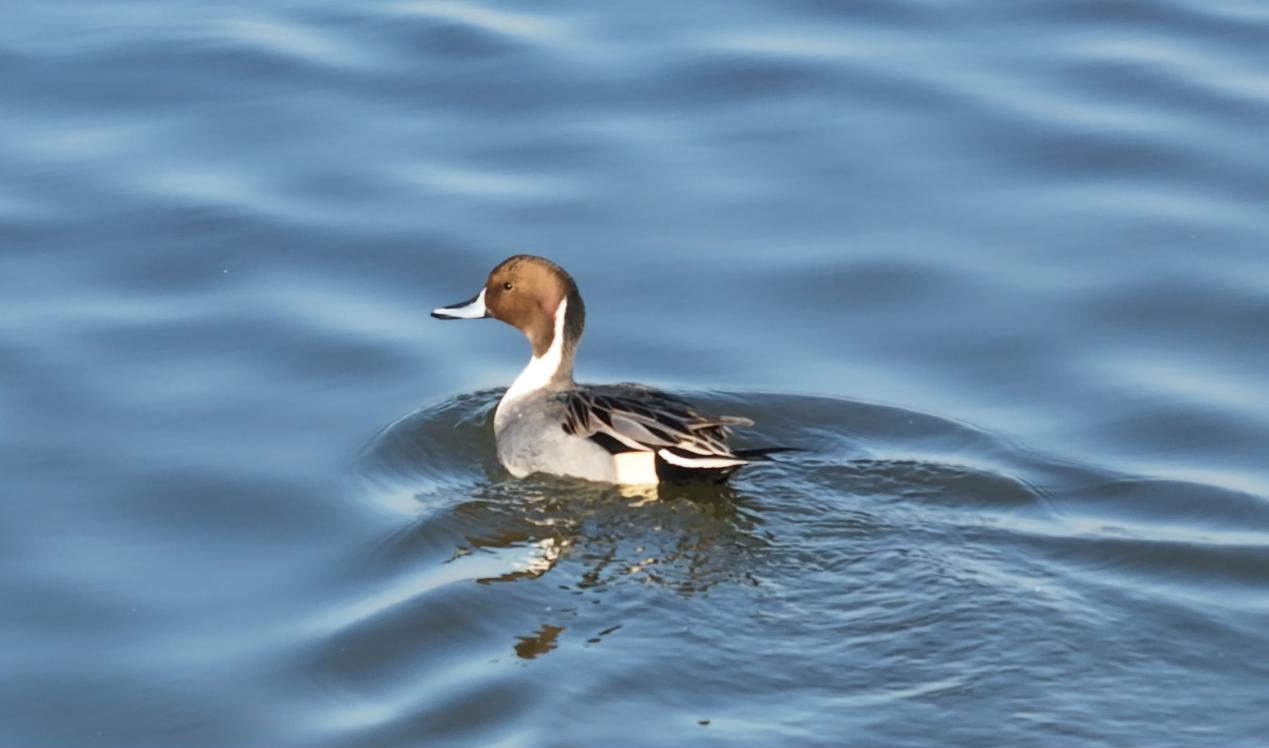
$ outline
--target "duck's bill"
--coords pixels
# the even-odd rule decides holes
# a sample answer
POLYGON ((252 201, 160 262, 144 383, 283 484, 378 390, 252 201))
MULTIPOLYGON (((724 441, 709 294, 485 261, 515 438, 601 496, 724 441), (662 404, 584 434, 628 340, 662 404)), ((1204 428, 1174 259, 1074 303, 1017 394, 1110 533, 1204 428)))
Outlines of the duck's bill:
POLYGON ((478 295, 466 301, 432 310, 431 316, 438 319, 478 319, 485 318, 490 316, 485 304, 485 292, 483 288, 478 295))

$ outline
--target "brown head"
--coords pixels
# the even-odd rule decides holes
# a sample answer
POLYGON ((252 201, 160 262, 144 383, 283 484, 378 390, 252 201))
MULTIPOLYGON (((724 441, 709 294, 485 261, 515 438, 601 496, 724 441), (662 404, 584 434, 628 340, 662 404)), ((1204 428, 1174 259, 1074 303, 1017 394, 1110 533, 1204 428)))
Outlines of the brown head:
POLYGON ((470 300, 434 310, 431 316, 441 319, 467 319, 492 317, 512 325, 524 333, 532 345, 534 359, 546 356, 556 342, 556 333, 560 333, 561 373, 571 381, 573 351, 581 336, 584 324, 584 306, 574 280, 562 268, 547 259, 531 255, 516 255, 505 260, 491 271, 482 290, 470 300))

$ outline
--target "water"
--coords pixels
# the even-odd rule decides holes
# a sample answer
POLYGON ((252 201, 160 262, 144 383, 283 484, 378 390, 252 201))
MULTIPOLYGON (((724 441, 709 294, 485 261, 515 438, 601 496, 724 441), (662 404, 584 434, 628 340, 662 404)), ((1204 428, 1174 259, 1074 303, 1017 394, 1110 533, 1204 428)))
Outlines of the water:
POLYGON ((6 4, 0 54, 0 743, 7 745, 970 745, 1260 745, 1269 731, 1269 265, 1269 10, 1259 1, 626 3, 73 1, 6 4), (435 323, 428 310, 472 295, 493 263, 522 250, 550 256, 575 274, 589 307, 577 372, 584 381, 646 381, 757 422, 745 444, 786 443, 808 450, 744 472, 727 487, 665 489, 658 497, 545 477, 513 481, 496 466, 490 408, 528 356, 519 334, 494 322, 435 323))

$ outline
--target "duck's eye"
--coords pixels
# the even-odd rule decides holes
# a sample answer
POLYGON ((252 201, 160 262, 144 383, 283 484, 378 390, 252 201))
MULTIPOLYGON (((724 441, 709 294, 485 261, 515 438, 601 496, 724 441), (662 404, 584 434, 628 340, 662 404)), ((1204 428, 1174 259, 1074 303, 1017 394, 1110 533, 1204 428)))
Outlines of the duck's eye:
POLYGON ((513 284, 510 282, 504 282, 503 286, 502 286, 505 291, 512 291, 513 289, 513 284))

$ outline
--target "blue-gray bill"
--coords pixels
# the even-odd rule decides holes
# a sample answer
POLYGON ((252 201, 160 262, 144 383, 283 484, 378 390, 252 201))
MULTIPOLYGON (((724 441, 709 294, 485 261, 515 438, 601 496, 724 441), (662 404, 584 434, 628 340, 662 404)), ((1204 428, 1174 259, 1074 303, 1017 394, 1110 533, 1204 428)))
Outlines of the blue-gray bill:
POLYGON ((431 313, 432 317, 445 320, 462 319, 482 319, 490 316, 485 304, 485 291, 483 288, 477 295, 468 300, 447 306, 435 309, 431 313))

